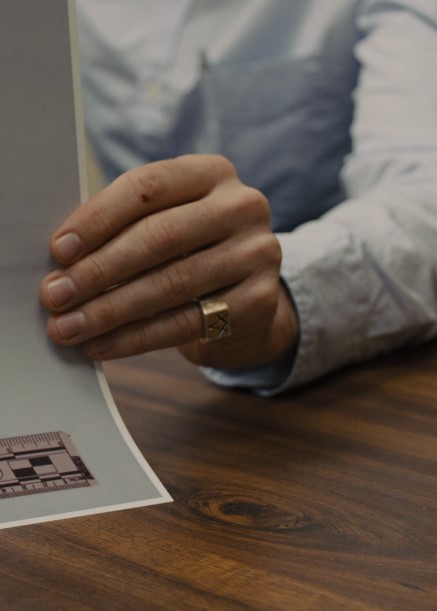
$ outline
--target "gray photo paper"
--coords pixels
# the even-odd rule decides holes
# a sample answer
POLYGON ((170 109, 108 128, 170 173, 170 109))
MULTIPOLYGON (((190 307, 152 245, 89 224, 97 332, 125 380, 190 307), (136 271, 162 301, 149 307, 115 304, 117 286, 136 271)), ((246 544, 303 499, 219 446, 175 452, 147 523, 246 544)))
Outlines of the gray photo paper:
POLYGON ((78 57, 73 0, 7 0, 0 2, 0 284, 0 528, 171 501, 170 497, 134 444, 116 409, 102 371, 86 358, 80 349, 57 348, 46 336, 46 314, 39 303, 38 290, 40 281, 53 266, 48 249, 49 236, 70 211, 86 198, 84 148, 79 90, 78 57))

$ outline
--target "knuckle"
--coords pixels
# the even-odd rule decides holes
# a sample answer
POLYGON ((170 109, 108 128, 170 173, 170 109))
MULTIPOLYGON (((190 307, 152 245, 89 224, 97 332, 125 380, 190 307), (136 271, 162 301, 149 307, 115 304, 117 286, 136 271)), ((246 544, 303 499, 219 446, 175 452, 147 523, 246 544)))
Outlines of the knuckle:
POLYGON ((270 236, 270 242, 271 242, 269 250, 269 257, 271 264, 275 269, 279 270, 281 266, 282 262, 282 250, 279 241, 276 236, 272 233, 270 236))
POLYGON ((267 198, 259 191, 255 188, 242 184, 241 183, 237 199, 232 201, 233 213, 238 214, 241 218, 245 218, 251 224, 260 224, 270 226, 270 207, 267 198))
POLYGON ((176 253, 180 242, 180 238, 178 230, 174 223, 170 219, 168 214, 163 213, 145 218, 141 226, 141 232, 142 240, 148 250, 159 260, 164 260, 170 255, 176 253))
POLYGON ((188 310, 183 310, 178 317, 176 317, 175 321, 178 327, 178 335, 183 343, 184 343, 197 338, 200 334, 199 323, 198 319, 188 310))
POLYGON ((176 263, 163 269, 161 275, 161 292, 165 300, 170 304, 175 304, 183 302, 190 298, 191 292, 191 288, 193 285, 193 273, 189 266, 176 263))
POLYGON ((260 191, 253 187, 246 186, 246 196, 251 205, 251 207, 257 221, 263 223, 270 225, 270 207, 269 202, 265 195, 260 191))
POLYGON ((151 347, 152 343, 151 339, 151 335, 147 326, 143 321, 139 321, 131 324, 130 329, 130 336, 131 344, 134 353, 138 353, 147 351, 151 347))
POLYGON ((100 289, 105 288, 106 282, 106 272, 104 267, 96 255, 90 255, 84 263, 83 276, 86 280, 88 286, 92 289, 100 289))
POLYGON ((88 225, 99 235, 105 235, 110 232, 110 227, 109 220, 106 216, 104 210, 101 209, 95 206, 91 206, 88 210, 88 225))
POLYGON ((150 165, 145 165, 125 173, 120 178, 126 183, 126 187, 133 194, 135 198, 141 198, 144 203, 153 200, 158 196, 162 189, 158 173, 152 164, 150 165))
POLYGON ((208 155, 208 162, 212 171, 219 177, 233 178, 237 176, 236 168, 228 158, 222 155, 217 154, 208 155))
POLYGON ((271 274, 261 274, 252 289, 251 300, 252 304, 257 304, 257 308, 261 311, 271 313, 276 309, 278 300, 278 293, 279 283, 278 278, 271 274))
POLYGON ((96 305, 95 317, 98 324, 100 328, 107 329, 113 328, 116 318, 116 314, 114 306, 111 299, 107 296, 103 296, 96 305))
POLYGON ((253 241, 252 252, 253 260, 257 262, 260 269, 268 269, 273 268, 277 274, 281 265, 282 259, 282 251, 278 239, 271 231, 259 233, 253 241))

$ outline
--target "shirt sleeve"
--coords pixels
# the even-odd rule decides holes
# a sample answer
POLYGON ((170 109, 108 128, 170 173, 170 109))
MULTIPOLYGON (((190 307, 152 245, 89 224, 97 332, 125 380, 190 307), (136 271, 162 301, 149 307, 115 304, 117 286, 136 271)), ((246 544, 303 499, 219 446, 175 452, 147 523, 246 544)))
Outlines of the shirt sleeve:
POLYGON ((346 160, 341 173, 347 200, 319 219, 303 225, 291 233, 279 235, 283 256, 282 277, 289 289, 298 313, 301 331, 298 350, 294 359, 254 371, 206 371, 210 378, 221 384, 249 387, 265 395, 271 395, 308 382, 342 366, 365 360, 403 345, 426 341, 437 335, 437 7, 435 0, 363 0, 357 15, 357 26, 363 35, 356 47, 356 56, 360 64, 360 78, 354 95, 355 108, 352 129, 352 152, 346 160))

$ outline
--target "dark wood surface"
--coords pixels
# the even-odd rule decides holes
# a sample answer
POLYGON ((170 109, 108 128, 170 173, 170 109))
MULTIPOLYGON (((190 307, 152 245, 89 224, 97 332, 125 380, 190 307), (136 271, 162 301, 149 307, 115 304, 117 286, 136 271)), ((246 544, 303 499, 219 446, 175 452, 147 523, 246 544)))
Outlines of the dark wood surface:
POLYGON ((273 609, 286 610, 437 610, 437 346, 429 345, 336 374, 306 388, 274 399, 263 399, 247 393, 215 388, 172 350, 107 365, 106 369, 119 410, 138 445, 174 499, 174 503, 0 531, 0 610, 207 610, 273 609))

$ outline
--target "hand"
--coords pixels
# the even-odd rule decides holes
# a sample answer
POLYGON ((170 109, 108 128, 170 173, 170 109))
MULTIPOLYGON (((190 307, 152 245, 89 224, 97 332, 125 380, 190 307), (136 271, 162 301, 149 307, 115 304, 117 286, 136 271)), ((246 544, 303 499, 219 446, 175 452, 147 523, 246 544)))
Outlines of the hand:
POLYGON ((74 211, 50 239, 53 258, 64 267, 49 274, 41 284, 41 301, 52 313, 48 320, 48 333, 54 341, 63 346, 83 345, 88 355, 96 360, 112 359, 177 345, 181 352, 194 363, 217 367, 252 367, 275 361, 295 346, 298 334, 298 323, 292 302, 279 277, 281 254, 278 242, 269 227, 269 204, 260 192, 243 184, 231 163, 220 156, 191 155, 152 163, 124 174, 95 197, 74 211), (210 294, 225 300, 229 307, 232 326, 231 337, 206 344, 198 342, 203 333, 203 320, 196 299, 210 294))

